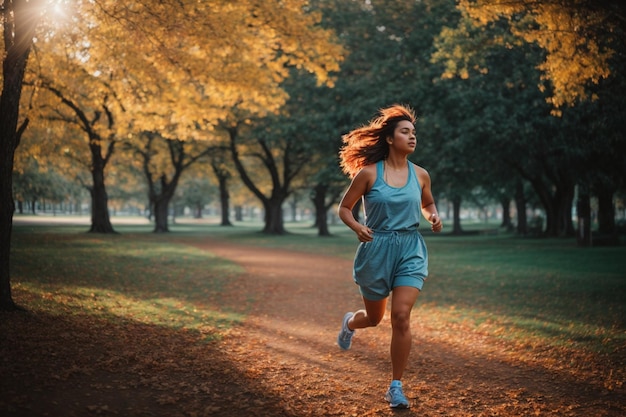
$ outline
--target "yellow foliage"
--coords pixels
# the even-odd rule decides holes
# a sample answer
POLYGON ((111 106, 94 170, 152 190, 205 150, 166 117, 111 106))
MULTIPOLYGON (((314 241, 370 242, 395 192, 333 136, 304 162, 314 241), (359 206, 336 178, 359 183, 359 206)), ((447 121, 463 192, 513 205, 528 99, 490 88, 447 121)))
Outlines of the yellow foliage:
POLYGON ((482 32, 480 40, 474 35, 471 29, 475 29, 472 22, 464 12, 463 17, 456 28, 443 27, 439 35, 435 40, 435 50, 431 58, 432 62, 438 62, 443 63, 444 67, 441 77, 444 79, 450 79, 457 76, 463 79, 469 78, 470 74, 469 69, 471 68, 481 73, 489 72, 480 58, 480 54, 475 53, 476 48, 488 44, 505 43, 509 42, 503 38, 487 39, 482 32))
POLYGON ((608 62, 614 52, 608 47, 601 45, 599 40, 590 35, 594 29, 606 24, 607 12, 600 9, 585 9, 583 0, 556 0, 536 2, 501 0, 459 0, 458 7, 480 26, 499 19, 506 19, 509 23, 512 33, 527 42, 537 44, 547 52, 545 61, 537 67, 543 72, 542 79, 550 81, 554 88, 553 96, 548 99, 556 108, 566 105, 572 105, 579 100, 593 99, 595 96, 589 96, 585 88, 588 83, 597 83, 611 74, 608 62))
POLYGON ((169 0, 128 1, 106 0, 97 1, 78 0, 72 3, 60 2, 67 6, 65 19, 57 26, 51 18, 38 35, 36 42, 36 58, 30 61, 28 80, 39 87, 45 81, 80 103, 86 109, 96 111, 105 105, 115 112, 115 125, 106 127, 112 135, 119 137, 144 130, 159 130, 163 136, 180 139, 212 137, 206 133, 220 119, 225 119, 234 108, 258 115, 276 112, 288 97, 279 85, 288 75, 288 66, 302 68, 316 75, 319 82, 333 85, 329 73, 337 71, 344 52, 334 40, 334 34, 319 25, 321 15, 307 12, 308 1, 302 0, 284 0, 280 2, 169 0))

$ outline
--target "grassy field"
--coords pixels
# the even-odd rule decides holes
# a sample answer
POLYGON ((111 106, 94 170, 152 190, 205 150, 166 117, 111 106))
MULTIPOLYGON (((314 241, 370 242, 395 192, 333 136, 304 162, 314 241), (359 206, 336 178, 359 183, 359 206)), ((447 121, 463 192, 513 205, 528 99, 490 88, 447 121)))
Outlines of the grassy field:
MULTIPOLYGON (((201 332, 208 338, 219 337, 220 331, 241 320, 247 312, 225 310, 220 304, 220 291, 226 280, 234 280, 241 271, 236 265, 183 243, 210 238, 250 245, 292 249, 352 259, 357 242, 352 233, 344 227, 331 226, 332 237, 319 238, 314 229, 302 224, 287 224, 288 236, 267 236, 260 233, 258 224, 244 224, 226 228, 215 225, 190 223, 173 225, 169 234, 153 234, 149 225, 116 225, 117 235, 94 235, 85 233, 85 226, 36 226, 18 225, 14 227, 12 254, 12 281, 17 302, 58 314, 71 314, 79 310, 121 321, 129 319, 201 332)), ((521 239, 508 234, 454 236, 425 234, 430 254, 430 276, 420 301, 421 307, 444 327, 460 323, 481 332, 510 341, 531 345, 567 346, 593 353, 623 356, 626 339, 626 246, 583 249, 576 246, 574 239, 521 239)))
MULTIPOLYGON (((260 233, 262 224, 239 223, 227 228, 205 221, 179 221, 168 234, 152 234, 152 225, 112 218, 117 234, 106 235, 88 234, 88 219, 26 219, 18 216, 13 228, 11 268, 14 300, 28 311, 3 313, 0 322, 0 354, 7 377, 0 386, 0 414, 15 417, 108 414, 135 416, 251 415, 274 416, 365 415, 394 416, 365 379, 382 384, 388 349, 388 324, 358 337, 354 352, 347 356, 334 347, 335 325, 325 318, 312 325, 316 315, 334 308, 348 296, 360 304, 350 277, 350 263, 358 243, 353 233, 342 226, 331 226, 332 237, 321 238, 306 224, 287 223, 288 236, 267 236, 260 233), (258 247, 298 250, 302 265, 317 265, 321 258, 305 258, 301 252, 326 255, 324 269, 338 275, 320 278, 287 262, 279 266, 284 252, 263 251, 272 268, 256 267, 258 247), (247 269, 210 252, 216 241, 248 246, 228 253, 251 256, 247 269), (336 290, 309 285, 313 275, 336 290), (306 325, 292 319, 310 314, 306 325), (256 288, 272 288, 272 297, 256 288)), ((432 416, 624 416, 626 401, 626 246, 579 249, 573 239, 522 239, 499 231, 496 225, 475 224, 464 228, 491 232, 454 237, 423 232, 430 252, 430 275, 412 316, 415 351, 407 380, 417 415, 432 416)))

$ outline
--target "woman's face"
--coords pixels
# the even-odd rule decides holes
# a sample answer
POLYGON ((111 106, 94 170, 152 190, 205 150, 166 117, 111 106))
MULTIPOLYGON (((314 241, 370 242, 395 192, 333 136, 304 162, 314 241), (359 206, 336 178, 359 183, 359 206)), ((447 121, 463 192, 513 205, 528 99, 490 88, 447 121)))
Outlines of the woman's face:
POLYGON ((394 130, 394 135, 392 139, 390 139, 390 146, 397 150, 401 152, 411 153, 414 151, 417 144, 416 133, 413 123, 407 120, 401 120, 396 126, 394 130))

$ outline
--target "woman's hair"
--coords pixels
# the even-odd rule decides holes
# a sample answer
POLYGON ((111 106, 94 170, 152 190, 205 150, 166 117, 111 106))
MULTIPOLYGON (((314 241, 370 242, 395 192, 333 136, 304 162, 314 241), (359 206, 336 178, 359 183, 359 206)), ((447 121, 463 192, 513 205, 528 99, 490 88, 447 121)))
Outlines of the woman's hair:
POLYGON ((392 106, 380 109, 376 117, 369 122, 369 124, 357 128, 342 136, 343 145, 339 153, 340 161, 340 165, 344 173, 353 178, 364 166, 372 164, 384 159, 388 156, 389 146, 386 139, 392 136, 397 125, 400 121, 405 120, 415 123, 416 116, 414 112, 410 107, 398 104, 392 106))

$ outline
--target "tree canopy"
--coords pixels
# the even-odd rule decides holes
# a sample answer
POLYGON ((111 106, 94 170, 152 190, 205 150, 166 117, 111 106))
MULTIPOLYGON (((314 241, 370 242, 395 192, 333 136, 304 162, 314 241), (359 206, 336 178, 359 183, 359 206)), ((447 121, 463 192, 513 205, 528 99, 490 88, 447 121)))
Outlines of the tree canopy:
MULTIPOLYGON (((597 99, 596 95, 586 87, 590 84, 597 84, 614 73, 615 68, 611 68, 611 59, 622 47, 626 25, 626 7, 623 2, 608 0, 547 0, 530 2, 522 0, 459 0, 458 8, 477 25, 484 26, 497 21, 505 21, 512 34, 525 42, 539 45, 546 52, 545 59, 536 66, 542 73, 541 80, 549 82, 553 88, 552 92, 546 99, 557 108, 588 99, 597 99)), ((458 47, 448 53, 450 60, 467 63, 467 52, 458 47)), ((489 43, 497 43, 512 46, 516 42, 504 35, 491 39, 489 43)), ((467 65, 461 64, 458 68, 463 74, 468 70, 467 65)), ((463 25, 455 30, 461 32, 465 30, 463 25)), ((541 82, 540 89, 546 88, 541 82)), ((472 53, 480 53, 479 49, 472 53)), ((456 64, 450 67, 457 68, 456 64)))
MULTIPOLYGON (((257 116, 275 113, 287 98, 279 83, 289 74, 289 67, 297 67, 314 74, 320 84, 333 84, 328 74, 337 69, 343 53, 332 32, 319 25, 321 15, 311 10, 306 0, 286 0, 279 3, 274 2, 165 0, 119 2, 110 0, 38 1, 17 0, 0 2, 4 41, 0 129, 2 149, 2 198, 0 230, 2 237, 2 305, 11 308, 8 261, 13 207, 12 178, 14 151, 33 114, 37 120, 55 120, 77 125, 84 131, 91 151, 91 168, 94 184, 92 192, 93 206, 99 208, 91 220, 106 216, 105 168, 118 142, 140 132, 157 130, 160 136, 175 141, 212 138, 205 134, 237 107, 257 116), (28 67, 27 84, 31 87, 28 103, 22 101, 21 122, 19 108, 27 63, 28 67), (38 97, 53 96, 59 104, 35 109, 38 97), (27 60, 34 44, 37 59, 27 60)), ((93 231, 112 231, 107 226, 93 231)))

